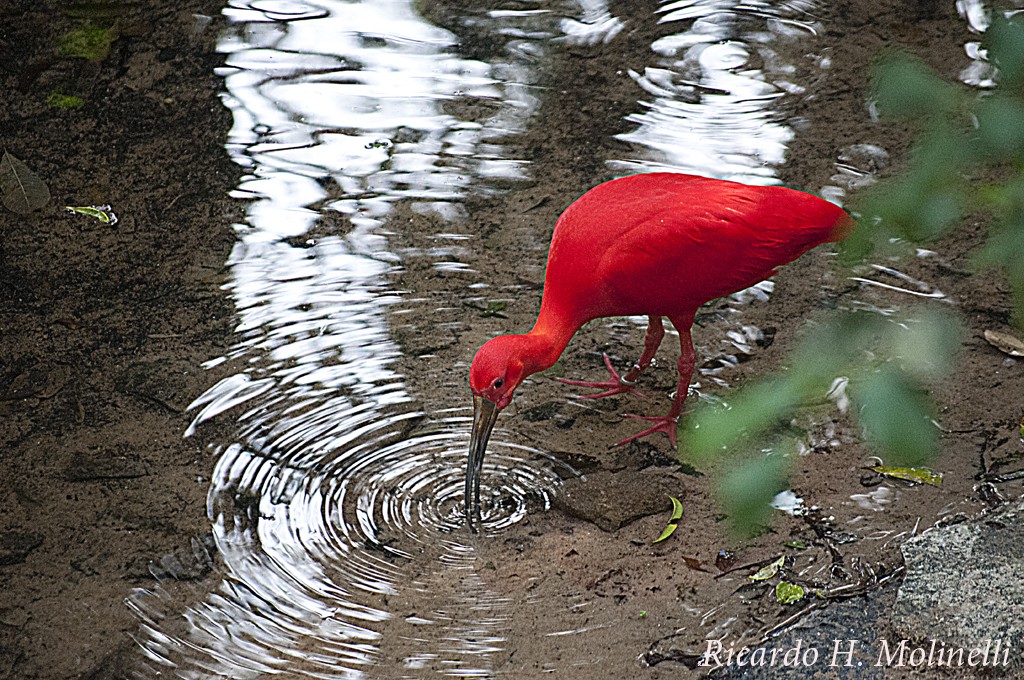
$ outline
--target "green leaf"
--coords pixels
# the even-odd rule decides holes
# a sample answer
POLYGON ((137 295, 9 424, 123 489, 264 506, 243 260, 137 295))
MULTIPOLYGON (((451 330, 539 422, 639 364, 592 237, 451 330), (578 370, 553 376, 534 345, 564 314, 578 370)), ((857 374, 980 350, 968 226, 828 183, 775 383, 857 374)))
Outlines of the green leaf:
POLYGON ((845 372, 844 364, 861 363, 863 352, 884 328, 885 321, 876 314, 861 312, 852 312, 833 316, 827 322, 817 327, 802 340, 794 356, 793 367, 788 375, 790 379, 799 383, 802 396, 820 396, 835 376, 845 372))
POLYGON ((844 266, 849 267, 864 260, 873 252, 876 243, 883 240, 880 235, 881 227, 880 221, 872 217, 861 217, 858 221, 858 226, 851 235, 839 244, 839 261, 844 266))
POLYGON ((851 393, 860 407, 859 419, 867 439, 889 459, 901 464, 917 465, 931 457, 937 449, 938 431, 932 421, 933 417, 931 404, 924 390, 912 381, 911 377, 892 365, 885 365, 855 386, 851 393))
POLYGON ((913 220, 908 222, 904 231, 909 240, 916 242, 927 242, 936 239, 962 217, 964 210, 964 201, 958 190, 952 189, 940 189, 925 193, 922 197, 921 204, 913 220))
POLYGON ((1024 216, 1009 215, 997 223, 987 242, 975 255, 974 264, 979 267, 1000 266, 1008 267, 1019 259, 1024 258, 1024 216))
POLYGON ((783 555, 778 558, 774 561, 758 570, 756 573, 749 576, 752 581, 761 581, 771 579, 777 574, 778 570, 782 568, 786 557, 783 555))
POLYGON ((683 507, 681 502, 675 497, 669 496, 672 503, 673 509, 669 521, 659 536, 652 543, 659 543, 667 539, 674 533, 683 514, 683 507))
POLYGON ((902 480, 915 484, 926 484, 939 487, 942 483, 943 475, 928 468, 924 467, 909 467, 887 466, 880 465, 870 467, 871 470, 888 477, 902 480))
MULTIPOLYGON (((859 224, 868 225, 859 239, 869 239, 876 248, 895 235, 911 242, 929 241, 940 236, 957 223, 964 213, 967 200, 967 187, 960 173, 978 161, 977 143, 968 138, 963 132, 944 122, 932 125, 927 134, 920 139, 913 150, 909 168, 903 175, 881 182, 863 192, 857 199, 857 209, 863 215, 859 224)), ((862 253, 865 249, 863 243, 856 241, 850 248, 862 253)), ((849 260, 850 252, 845 257, 849 260)))
POLYGON ((989 58, 995 63, 999 70, 999 78, 1001 86, 1017 85, 1024 81, 1024 28, 1019 21, 1007 19, 1000 11, 992 11, 992 23, 986 32, 985 39, 989 54, 989 58))
POLYGON ((1024 151, 1024 101, 999 93, 981 100, 975 109, 978 121, 978 136, 982 143, 986 145, 991 152, 1001 155, 1019 154, 1024 151))
POLYGON ((931 69, 918 59, 906 53, 895 51, 882 57, 875 69, 874 96, 880 111, 883 115, 911 119, 931 117, 937 113, 953 111, 959 104, 960 91, 942 79, 931 69))
POLYGON ((46 205, 50 199, 50 192, 45 182, 35 174, 19 159, 5 151, 0 158, 0 192, 3 204, 6 208, 18 214, 27 214, 46 205))
POLYGON ((737 394, 729 408, 725 408, 703 404, 698 407, 680 430, 681 437, 679 447, 680 457, 689 454, 699 458, 715 455, 742 438, 755 436, 773 426, 800 401, 792 382, 788 380, 777 380, 754 385, 737 394))
POLYGON ((735 529, 741 535, 750 535, 758 528, 767 524, 771 515, 770 503, 777 493, 785 489, 789 463, 786 456, 776 453, 772 455, 761 455, 753 459, 735 465, 724 475, 719 487, 719 496, 722 500, 726 513, 730 516, 735 529))
POLYGON ((117 215, 113 213, 110 205, 105 205, 101 206, 65 206, 65 210, 72 213, 86 215, 94 218, 105 224, 113 225, 118 222, 117 215))
POLYGON ((791 604, 804 598, 805 594, 804 588, 796 584, 789 583, 781 580, 776 586, 775 590, 775 594, 778 602, 785 605, 791 604))
POLYGON ((951 368, 962 338, 961 327, 956 317, 951 313, 938 309, 926 309, 913 319, 907 319, 904 323, 905 327, 898 331, 893 339, 892 355, 899 358, 902 368, 919 379, 937 378, 947 373, 951 368))

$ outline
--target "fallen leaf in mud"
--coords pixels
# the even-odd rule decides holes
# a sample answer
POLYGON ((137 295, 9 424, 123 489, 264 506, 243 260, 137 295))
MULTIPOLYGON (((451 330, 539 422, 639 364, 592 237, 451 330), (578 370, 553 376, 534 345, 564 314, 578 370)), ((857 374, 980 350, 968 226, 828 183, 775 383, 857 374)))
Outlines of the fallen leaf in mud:
POLYGON ((11 401, 32 398, 47 399, 52 397, 65 387, 71 376, 71 369, 64 365, 59 364, 54 366, 42 365, 34 366, 15 377, 7 387, 0 394, 0 401, 11 401))
POLYGON ((669 496, 673 506, 673 510, 671 515, 669 521, 659 537, 655 539, 652 543, 658 543, 664 541, 674 533, 683 514, 683 510, 681 502, 675 497, 669 496))
POLYGON ((888 477, 905 481, 915 484, 920 484, 922 483, 937 486, 941 485, 943 477, 942 474, 923 467, 874 466, 869 469, 888 477))
POLYGON ((0 160, 0 189, 3 205, 8 209, 18 214, 27 214, 46 205, 50 199, 50 192, 45 182, 31 171, 24 163, 5 150, 0 160))
POLYGON ((990 344, 1008 355, 1016 357, 1024 357, 1024 342, 1015 336, 997 331, 985 330, 984 337, 990 344))
POLYGON ((80 214, 92 217, 105 224, 113 225, 118 223, 118 219, 110 205, 102 205, 100 206, 65 206, 65 210, 71 213, 80 214))
POLYGON ((798 601, 804 598, 805 594, 804 588, 796 584, 781 581, 776 585, 775 592, 777 601, 782 604, 790 604, 798 601))
POLYGON ((750 576, 751 580, 756 581, 767 580, 775 576, 780 568, 784 565, 785 556, 780 556, 778 559, 760 569, 754 574, 750 576))

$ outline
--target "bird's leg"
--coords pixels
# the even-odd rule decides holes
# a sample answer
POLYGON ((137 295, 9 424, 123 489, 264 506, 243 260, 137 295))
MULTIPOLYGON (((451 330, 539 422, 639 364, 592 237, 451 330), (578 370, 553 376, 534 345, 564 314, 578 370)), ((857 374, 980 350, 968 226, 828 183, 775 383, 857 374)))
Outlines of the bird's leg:
POLYGON ((626 417, 650 421, 656 424, 644 430, 621 441, 616 445, 623 445, 633 440, 658 432, 663 432, 668 436, 672 445, 676 447, 676 430, 678 418, 688 395, 689 384, 695 364, 696 357, 692 342, 690 330, 692 320, 687 321, 672 319, 674 325, 679 332, 681 351, 677 364, 679 380, 672 406, 668 414, 664 416, 640 416, 626 413, 626 417))
POLYGON ((634 389, 636 381, 645 370, 649 367, 664 336, 663 324, 660 316, 649 316, 649 322, 645 337, 644 350, 639 359, 625 375, 619 376, 606 353, 603 359, 610 375, 610 379, 602 382, 592 382, 559 378, 558 381, 567 384, 577 386, 604 389, 599 393, 581 396, 581 398, 594 399, 610 396, 621 393, 631 392, 641 397, 646 396, 634 389))
POLYGON ((643 372, 649 367, 664 336, 663 324, 660 316, 650 316, 644 344, 644 349, 638 361, 626 374, 620 378, 620 382, 626 385, 633 385, 643 372))

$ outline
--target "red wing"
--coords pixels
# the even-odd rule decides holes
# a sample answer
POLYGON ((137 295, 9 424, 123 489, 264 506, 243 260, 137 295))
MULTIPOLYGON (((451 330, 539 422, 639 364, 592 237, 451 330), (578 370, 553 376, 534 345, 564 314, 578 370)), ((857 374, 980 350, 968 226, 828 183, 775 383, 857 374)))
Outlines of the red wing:
POLYGON ((829 239, 839 217, 845 215, 839 208, 811 195, 778 187, 717 186, 713 192, 704 192, 699 201, 669 205, 623 232, 603 255, 597 273, 609 298, 626 308, 666 313, 689 311, 710 300, 739 290, 771 276, 776 268, 793 260, 810 248, 829 239))

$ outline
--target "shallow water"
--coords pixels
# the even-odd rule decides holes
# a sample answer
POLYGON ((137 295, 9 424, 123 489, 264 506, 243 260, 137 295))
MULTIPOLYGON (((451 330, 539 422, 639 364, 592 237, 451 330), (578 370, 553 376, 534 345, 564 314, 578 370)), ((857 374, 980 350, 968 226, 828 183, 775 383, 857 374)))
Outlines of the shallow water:
MULTIPOLYGON (((616 75, 633 83, 636 104, 623 117, 628 130, 594 142, 608 175, 666 169, 772 184, 807 121, 796 111, 829 66, 816 2, 664 2, 655 17, 613 17, 604 3, 508 2, 475 9, 429 8, 447 27, 420 14, 412 1, 233 2, 225 11, 233 25, 223 38, 225 102, 236 118, 226 149, 248 171, 234 194, 248 206, 230 261, 227 287, 240 319, 235 347, 209 364, 231 373, 195 402, 191 436, 203 437, 218 458, 208 496, 208 512, 223 570, 222 581, 195 602, 142 591, 130 602, 143 622, 137 638, 146 656, 137 676, 256 678, 271 674, 323 678, 456 676, 473 677, 559 672, 607 661, 588 640, 603 641, 622 616, 599 573, 592 588, 557 587, 562 573, 541 559, 516 573, 505 547, 558 499, 563 482, 581 474, 543 443, 527 444, 499 420, 483 470, 483 536, 471 538, 462 525, 462 487, 469 426, 465 363, 475 320, 498 317, 521 297, 535 297, 547 242, 527 225, 508 230, 496 245, 471 217, 482 204, 498 215, 513 208, 504 202, 552 171, 524 152, 550 90, 546 70, 559 50, 599 51, 638 24, 659 26, 644 61, 616 75), (233 423, 218 436, 206 435, 205 422, 233 423), (410 366, 451 359, 443 370, 410 370, 410 366), (514 662, 517 635, 534 638, 514 662)), ((770 282, 720 302, 707 324, 699 393, 712 383, 725 388, 737 366, 765 345, 766 330, 746 312, 774 292, 770 282)), ((912 514, 875 522, 905 491, 889 484, 865 492, 854 480, 819 493, 818 503, 841 505, 831 537, 839 545, 851 534, 887 546, 916 530, 912 514)), ((737 583, 727 579, 686 599, 675 627, 691 646, 712 636, 756 639, 775 623, 751 626, 742 603, 723 602, 737 583)), ((887 152, 868 141, 847 142, 835 156, 833 180, 820 192, 836 201, 868 183, 887 162, 887 152)), ((857 283, 896 295, 880 297, 862 287, 845 305, 882 310, 900 306, 900 295, 942 297, 930 283, 881 264, 857 283)), ((805 452, 848 450, 852 437, 842 423, 807 416, 805 452)), ((819 551, 799 556, 794 572, 826 581, 836 566, 819 551)), ((599 331, 635 346, 643 319, 609 320, 599 331)), ((553 553, 570 554, 549 536, 534 536, 553 553)))

